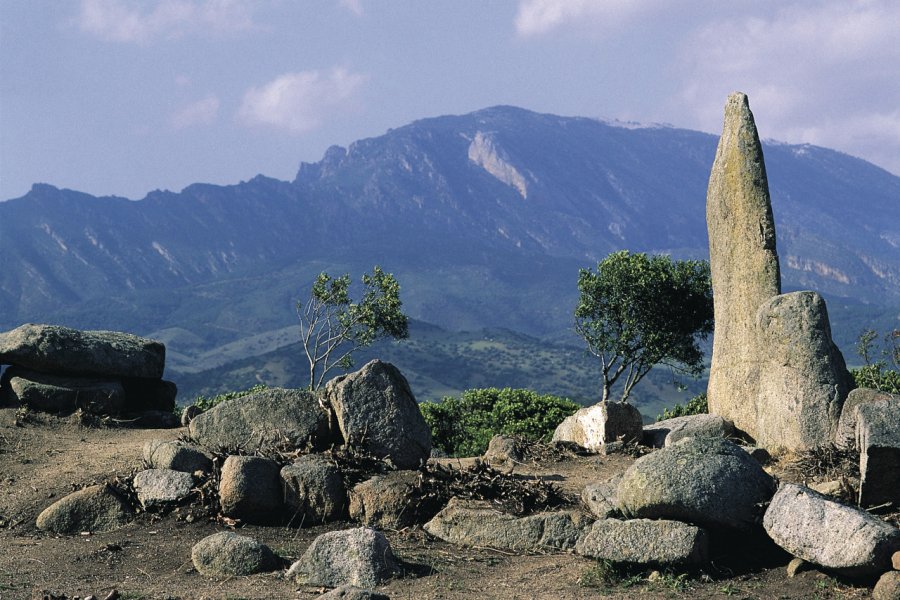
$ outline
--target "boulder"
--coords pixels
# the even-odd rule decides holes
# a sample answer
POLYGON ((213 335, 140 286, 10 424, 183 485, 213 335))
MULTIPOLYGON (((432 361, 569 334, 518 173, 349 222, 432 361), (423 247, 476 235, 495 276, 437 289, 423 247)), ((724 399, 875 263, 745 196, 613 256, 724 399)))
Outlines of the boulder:
POLYGON ((879 505, 890 502, 900 505, 900 398, 895 397, 858 404, 856 409, 857 421, 857 446, 860 451, 860 483, 859 504, 864 507, 879 505))
POLYGON ((522 462, 523 458, 515 439, 504 435, 494 435, 489 442, 488 448, 482 458, 483 461, 493 466, 511 466, 522 462))
POLYGON ((24 405, 36 410, 58 413, 71 413, 78 409, 95 414, 108 415, 117 415, 124 409, 126 396, 125 391, 120 382, 91 378, 42 374, 11 366, 8 376, 8 401, 24 405))
POLYGON ((126 378, 122 380, 127 402, 126 410, 132 412, 159 411, 173 414, 176 406, 177 388, 176 383, 159 379, 126 378))
POLYGON ((763 350, 758 387, 756 428, 751 433, 759 445, 769 448, 785 448, 793 450, 806 450, 831 444, 834 439, 842 405, 851 386, 851 380, 842 355, 832 340, 825 302, 819 294, 808 290, 773 297, 761 305, 757 313, 757 338, 763 350))
POLYGON ((592 452, 601 452, 605 444, 619 440, 633 441, 642 439, 643 422, 640 412, 630 404, 618 402, 602 402, 580 409, 573 415, 566 418, 555 430, 552 441, 557 442, 572 442, 592 452))
POLYGON ((283 489, 284 504, 292 524, 299 526, 332 522, 346 517, 348 501, 347 494, 340 471, 335 465, 324 457, 319 455, 305 455, 300 457, 291 464, 283 467, 280 472, 283 489))
POLYGON ((847 576, 864 576, 877 574, 890 568, 892 554, 900 548, 900 529, 882 521, 865 512, 833 501, 805 487, 794 484, 783 484, 771 500, 764 517, 764 527, 769 536, 780 546, 792 554, 807 561, 833 570, 847 576))
POLYGON ((898 397, 886 392, 867 388, 858 388, 850 391, 843 405, 837 427, 834 442, 837 447, 843 449, 856 448, 857 438, 857 417, 856 410, 859 405, 880 400, 886 400, 898 397))
POLYGON ((364 449, 378 458, 388 458, 398 467, 404 469, 416 468, 430 457, 432 444, 431 433, 406 380, 397 368, 388 363, 373 359, 357 372, 336 378, 327 383, 324 394, 327 402, 332 408, 345 443, 349 446, 364 449))
POLYGON ((193 474, 197 471, 210 472, 212 468, 212 458, 197 446, 181 440, 168 441, 158 440, 152 440, 144 444, 142 451, 144 461, 152 469, 169 469, 193 474))
POLYGON ((0 364, 15 364, 31 370, 47 373, 120 378, 139 378, 162 379, 165 361, 165 346, 160 342, 125 333, 105 331, 84 331, 53 325, 26 324, 0 335, 0 364))
POLYGON ((86 531, 95 532, 111 531, 124 525, 132 519, 133 512, 126 502, 107 484, 87 487, 66 496, 51 505, 38 515, 36 525, 39 529, 61 534, 75 534, 86 531))
POLYGON ((691 437, 637 459, 625 472, 617 492, 618 505, 625 515, 632 518, 673 519, 695 523, 712 528, 726 528, 743 531, 751 531, 758 527, 762 513, 761 505, 770 499, 775 489, 775 482, 752 457, 735 444, 722 438, 691 437))
POLYGON ((238 456, 228 456, 222 465, 219 487, 220 504, 223 515, 252 523, 261 524, 276 522, 282 518, 283 498, 279 466, 272 460, 260 457, 238 456))
POLYGON ((190 437, 199 444, 212 450, 230 453, 247 452, 275 447, 283 447, 324 449, 330 445, 328 414, 322 408, 316 396, 309 391, 272 388, 246 396, 225 401, 197 416, 189 424, 190 437))
POLYGON ((643 444, 650 447, 659 448, 671 445, 677 441, 686 437, 698 436, 707 437, 731 437, 734 433, 734 427, 732 423, 718 415, 704 414, 698 414, 666 419, 643 427, 643 444))
POLYGON ((872 592, 872 596, 873 600, 900 600, 900 572, 896 571, 889 571, 881 576, 877 582, 872 592))
POLYGON ((617 490, 622 478, 621 473, 606 480, 588 484, 583 490, 581 496, 582 503, 587 507, 591 514, 600 519, 606 519, 619 513, 617 495, 617 490))
POLYGON ((417 517, 415 492, 419 474, 413 471, 394 471, 381 475, 377 475, 354 486, 350 492, 349 511, 351 518, 367 526, 383 529, 401 529, 415 523, 417 517))
POLYGON ((317 597, 316 600, 389 600, 388 596, 351 585, 343 585, 317 597))
POLYGON ((144 508, 151 509, 178 502, 188 497, 192 490, 194 483, 192 475, 184 472, 166 469, 147 469, 136 474, 133 481, 133 485, 138 499, 144 508))
POLYGON ((613 519, 597 520, 593 525, 577 543, 575 551, 584 556, 621 563, 664 565, 699 565, 708 561, 709 553, 708 535, 703 529, 677 521, 640 519, 625 521, 613 519))
POLYGON ((462 501, 453 497, 448 505, 423 527, 428 533, 447 542, 463 546, 487 547, 517 551, 543 551, 572 549, 591 520, 579 512, 547 512, 521 517, 499 512, 482 502, 462 501))
POLYGON ((708 229, 710 264, 714 300, 715 332, 707 393, 710 412, 732 421, 739 430, 745 431, 755 438, 758 434, 756 401, 760 361, 766 354, 756 337, 756 316, 759 306, 768 299, 781 293, 779 260, 776 251, 776 235, 762 147, 746 94, 735 92, 728 97, 725 109, 723 129, 711 171, 707 193, 706 216, 708 229))
POLYGON ((228 531, 224 531, 203 538, 192 547, 191 556, 194 567, 203 575, 214 577, 246 576, 276 570, 280 563, 269 547, 251 538, 228 531))
POLYGON ((291 566, 287 573, 287 578, 301 584, 334 587, 349 584, 365 588, 375 587, 399 571, 399 566, 394 556, 389 543, 383 534, 369 528, 357 528, 323 534, 315 539, 300 559, 291 566))

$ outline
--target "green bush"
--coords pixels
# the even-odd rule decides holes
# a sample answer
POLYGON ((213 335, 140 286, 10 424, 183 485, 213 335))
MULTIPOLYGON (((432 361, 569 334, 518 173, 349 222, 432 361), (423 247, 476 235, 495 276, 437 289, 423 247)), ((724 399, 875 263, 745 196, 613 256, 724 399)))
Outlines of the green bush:
POLYGON ((207 397, 202 395, 197 397, 192 404, 205 412, 206 411, 225 401, 250 395, 267 389, 267 386, 263 384, 258 384, 246 390, 227 392, 211 397, 207 397))
POLYGON ((421 411, 432 432, 434 446, 444 451, 450 456, 478 456, 485 451, 491 438, 495 434, 513 435, 536 441, 549 441, 557 425, 581 407, 570 400, 550 395, 541 395, 531 390, 486 388, 465 391, 461 397, 445 397, 440 403, 426 402, 420 404, 421 411))
POLYGON ((879 390, 885 392, 895 394, 900 394, 900 372, 887 368, 886 364, 883 360, 857 368, 851 369, 850 372, 856 387, 861 387, 879 390))
POLYGON ((672 409, 664 408, 662 415, 657 415, 657 421, 659 421, 671 418, 692 415, 704 414, 708 413, 708 403, 706 393, 702 393, 690 399, 684 406, 676 403, 672 409))

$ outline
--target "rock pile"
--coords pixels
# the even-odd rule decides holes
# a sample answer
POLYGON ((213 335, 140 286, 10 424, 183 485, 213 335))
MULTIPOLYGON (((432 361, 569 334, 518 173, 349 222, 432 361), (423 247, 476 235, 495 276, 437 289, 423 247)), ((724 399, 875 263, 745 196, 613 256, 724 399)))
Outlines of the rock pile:
POLYGON ((173 414, 177 390, 175 384, 162 379, 165 360, 165 346, 159 342, 125 333, 105 331, 85 331, 50 325, 26 324, 0 335, 0 365, 9 365, 0 382, 0 402, 25 405, 36 410, 67 414, 79 409, 93 414, 135 418, 142 416, 145 421, 152 419, 157 426, 178 426, 173 414))

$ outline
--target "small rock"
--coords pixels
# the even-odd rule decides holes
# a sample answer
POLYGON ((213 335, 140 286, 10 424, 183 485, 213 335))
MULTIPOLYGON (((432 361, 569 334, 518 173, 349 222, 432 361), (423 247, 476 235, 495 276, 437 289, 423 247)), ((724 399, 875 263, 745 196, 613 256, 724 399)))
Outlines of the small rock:
POLYGON ((143 448, 143 459, 151 468, 160 469, 168 469, 190 473, 200 471, 206 473, 210 472, 212 468, 212 458, 198 447, 180 440, 172 441, 153 440, 146 443, 143 448))
POLYGON ((278 568, 278 562, 273 552, 266 546, 249 537, 240 535, 229 531, 225 531, 208 536, 193 546, 191 554, 192 562, 199 573, 209 576, 218 577, 251 575, 257 573, 272 571, 278 568))
POLYGON ((872 595, 873 600, 900 600, 900 572, 896 571, 890 571, 885 573, 880 577, 873 590, 872 595))
POLYGON ((290 517, 290 523, 296 525, 308 525, 335 521, 345 516, 347 511, 347 493, 340 472, 336 466, 320 455, 305 455, 298 458, 293 464, 283 467, 280 472, 284 493, 284 503, 290 517))
POLYGON ((786 569, 786 573, 789 578, 793 578, 799 573, 805 570, 809 570, 809 564, 801 558, 794 557, 789 563, 786 569))
POLYGON ((133 481, 134 488, 138 498, 144 508, 150 509, 181 501, 190 495, 194 482, 191 474, 167 469, 149 469, 136 474, 133 481))
POLYGON ((348 584, 365 588, 375 587, 398 572, 399 568, 388 541, 383 534, 369 528, 358 528, 348 530, 325 533, 315 539, 301 558, 291 566, 287 573, 287 578, 301 584, 335 587, 348 584))
POLYGON ((841 481, 826 481, 824 482, 814 483, 809 485, 810 489, 827 496, 836 496, 840 494, 843 488, 841 481))
POLYGON ((581 497, 582 501, 592 514, 600 519, 605 519, 613 516, 619 513, 617 502, 617 489, 622 477, 621 473, 604 481, 592 483, 587 485, 582 492, 581 497))
POLYGON ((389 600, 388 596, 369 590, 360 588, 353 585, 343 585, 317 597, 316 600, 389 600))
POLYGON ((717 415, 707 414, 698 414, 666 419, 643 427, 643 444, 650 447, 660 448, 669 446, 681 439, 692 436, 715 437, 730 437, 734 432, 734 425, 729 421, 717 415))
POLYGON ((595 522, 591 528, 580 538, 575 549, 580 555, 616 562, 636 564, 675 565, 697 565, 708 561, 708 535, 703 529, 676 521, 640 519, 625 521, 610 519, 604 519, 595 522))
POLYGON ((220 503, 223 515, 258 524, 272 523, 280 520, 283 515, 283 495, 279 466, 273 461, 267 458, 244 456, 228 456, 223 464, 219 487, 220 503))
POLYGON ((488 448, 482 458, 483 461, 493 466, 506 465, 513 465, 522 461, 522 455, 517 446, 515 439, 507 436, 500 435, 496 435, 491 438, 488 448))
POLYGON ((75 534, 83 532, 101 532, 116 529, 129 522, 132 516, 132 510, 108 484, 88 487, 68 495, 55 502, 38 515, 36 525, 39 529, 64 534, 75 534))
POLYGON ((351 518, 367 526, 383 529, 400 529, 412 525, 417 518, 413 497, 418 479, 418 473, 413 471, 393 471, 382 475, 378 475, 356 485, 350 492, 349 512, 351 518))
POLYGON ((204 411, 199 407, 195 405, 191 405, 186 407, 182 412, 181 417, 181 425, 186 428, 194 418, 199 415, 204 411))
POLYGON ((896 552, 892 555, 892 566, 894 570, 900 570, 900 551, 896 552))

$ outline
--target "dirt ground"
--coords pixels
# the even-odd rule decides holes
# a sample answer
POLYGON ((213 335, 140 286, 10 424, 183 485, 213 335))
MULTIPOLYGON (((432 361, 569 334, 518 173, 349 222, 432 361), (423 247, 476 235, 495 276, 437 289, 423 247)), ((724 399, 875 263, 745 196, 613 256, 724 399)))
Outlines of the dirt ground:
MULTIPOLYGON (((0 408, 0 600, 97 596, 102 600, 115 588, 123 599, 313 599, 325 590, 297 585, 283 578, 283 572, 217 580, 200 575, 192 566, 190 556, 192 544, 225 527, 209 517, 187 519, 188 507, 161 517, 144 513, 127 526, 113 532, 63 536, 44 533, 34 527, 36 516, 54 501, 83 486, 130 475, 141 467, 141 448, 148 439, 176 439, 183 430, 148 430, 85 426, 69 419, 37 415, 23 421, 14 408, 0 408)), ((788 579, 785 568, 790 556, 777 556, 762 565, 752 549, 717 561, 704 571, 687 573, 639 569, 608 571, 601 563, 569 553, 521 555, 486 548, 464 549, 432 538, 420 528, 385 532, 397 557, 404 563, 404 573, 377 590, 393 599, 444 599, 745 598, 750 599, 869 598, 871 589, 859 582, 847 582, 811 569, 788 579)), ((516 467, 517 474, 544 478, 576 496, 588 482, 622 472, 634 459, 620 454, 607 457, 587 456, 516 467)), ((267 544, 286 561, 295 561, 322 532, 356 526, 348 522, 303 529, 245 526, 240 531, 267 544)))

